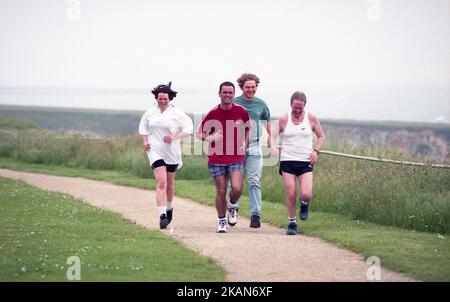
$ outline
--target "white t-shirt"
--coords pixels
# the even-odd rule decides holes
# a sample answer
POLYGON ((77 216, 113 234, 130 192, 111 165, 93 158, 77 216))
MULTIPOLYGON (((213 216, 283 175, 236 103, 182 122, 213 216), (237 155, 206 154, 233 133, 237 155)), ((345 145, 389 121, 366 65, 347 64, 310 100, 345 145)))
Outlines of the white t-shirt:
POLYGON ((172 106, 169 106, 165 111, 161 113, 159 108, 155 107, 150 109, 144 113, 140 121, 139 128, 139 135, 148 135, 150 149, 146 152, 151 165, 156 161, 162 159, 167 164, 178 164, 178 168, 181 168, 182 164, 180 142, 179 138, 170 144, 164 143, 163 138, 168 135, 177 133, 178 132, 193 133, 193 124, 192 119, 179 109, 172 106))

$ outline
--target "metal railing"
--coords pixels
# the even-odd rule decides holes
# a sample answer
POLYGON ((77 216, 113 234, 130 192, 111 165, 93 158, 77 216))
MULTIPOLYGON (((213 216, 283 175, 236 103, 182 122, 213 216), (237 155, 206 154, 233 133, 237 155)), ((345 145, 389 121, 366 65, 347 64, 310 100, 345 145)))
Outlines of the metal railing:
POLYGON ((378 158, 374 157, 360 156, 355 155, 336 152, 332 151, 322 150, 320 153, 336 156, 352 158, 366 160, 370 161, 385 162, 399 164, 407 165, 424 166, 429 166, 437 168, 449 168, 450 170, 450 165, 439 164, 431 163, 413 162, 407 161, 397 160, 378 158))
MULTIPOLYGON (((337 156, 351 158, 371 161, 392 163, 405 165, 424 166, 430 166, 436 168, 445 168, 450 169, 450 165, 431 163, 413 162, 400 160, 396 160, 379 158, 375 157, 361 156, 349 154, 337 152, 325 150, 321 150, 320 152, 321 154, 325 154, 333 156, 337 156)), ((279 150, 281 147, 280 145, 276 145, 276 146, 279 150)))

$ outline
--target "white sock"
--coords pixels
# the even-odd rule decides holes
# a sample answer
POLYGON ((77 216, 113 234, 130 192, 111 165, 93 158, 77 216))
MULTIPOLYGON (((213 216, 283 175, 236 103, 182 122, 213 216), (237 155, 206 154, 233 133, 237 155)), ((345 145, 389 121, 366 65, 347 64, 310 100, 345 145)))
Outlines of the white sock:
POLYGON ((167 210, 171 210, 172 208, 172 202, 167 202, 167 210))
POLYGON ((230 209, 234 208, 238 208, 239 206, 239 200, 234 203, 233 205, 229 199, 228 204, 228 208, 230 209))
POLYGON ((289 222, 293 222, 296 223, 296 216, 292 217, 294 218, 288 217, 289 221, 289 222))
POLYGON ((309 203, 310 202, 306 202, 302 200, 301 199, 301 203, 305 205, 308 205, 309 203))
POLYGON ((167 208, 167 206, 158 206, 158 209, 159 215, 166 214, 167 208))

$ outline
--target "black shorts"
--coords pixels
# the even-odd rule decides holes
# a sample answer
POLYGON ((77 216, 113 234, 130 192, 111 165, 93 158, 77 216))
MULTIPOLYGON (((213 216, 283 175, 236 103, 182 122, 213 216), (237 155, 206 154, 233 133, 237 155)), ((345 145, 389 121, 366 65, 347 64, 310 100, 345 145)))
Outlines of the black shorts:
POLYGON ((152 170, 153 169, 163 166, 167 167, 166 168, 167 172, 172 172, 170 173, 176 172, 178 165, 179 164, 167 164, 164 162, 165 161, 161 159, 156 161, 151 165, 152 170))
POLYGON ((305 173, 309 172, 313 172, 313 166, 310 162, 300 161, 280 161, 279 174, 282 175, 282 171, 283 172, 291 174, 296 174, 294 175, 299 176, 305 173))

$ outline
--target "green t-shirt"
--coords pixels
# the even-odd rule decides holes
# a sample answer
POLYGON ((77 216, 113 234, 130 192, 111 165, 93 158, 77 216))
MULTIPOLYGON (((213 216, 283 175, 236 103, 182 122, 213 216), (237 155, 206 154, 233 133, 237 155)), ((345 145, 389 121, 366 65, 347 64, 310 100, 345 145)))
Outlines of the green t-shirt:
POLYGON ((268 107, 262 99, 255 97, 250 101, 245 100, 242 95, 234 99, 233 102, 244 107, 248 112, 252 121, 252 126, 253 128, 251 138, 252 142, 256 141, 260 138, 262 133, 260 120, 269 121, 270 119, 270 112, 268 107))

